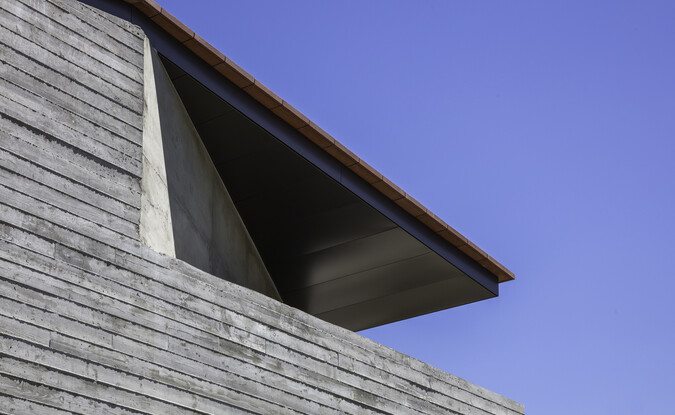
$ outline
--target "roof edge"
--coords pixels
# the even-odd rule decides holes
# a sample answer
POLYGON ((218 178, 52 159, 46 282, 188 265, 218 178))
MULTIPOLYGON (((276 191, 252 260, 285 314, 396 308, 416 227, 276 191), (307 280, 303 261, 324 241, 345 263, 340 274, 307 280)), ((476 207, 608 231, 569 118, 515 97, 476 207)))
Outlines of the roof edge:
POLYGON ((460 250, 498 278, 499 283, 514 280, 516 275, 426 208, 420 203, 352 152, 329 134, 315 124, 299 111, 275 94, 259 81, 232 61, 153 0, 122 0, 132 5, 205 62, 312 142, 326 152, 408 213, 452 245, 460 250))

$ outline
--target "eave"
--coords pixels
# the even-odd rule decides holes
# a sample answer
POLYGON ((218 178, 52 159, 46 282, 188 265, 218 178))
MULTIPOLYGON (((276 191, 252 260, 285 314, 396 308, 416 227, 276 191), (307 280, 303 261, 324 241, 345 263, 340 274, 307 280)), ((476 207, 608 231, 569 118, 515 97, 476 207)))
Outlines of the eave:
MULTIPOLYGON (((290 150, 355 195, 363 204, 373 208, 384 217, 458 270, 478 287, 469 289, 465 297, 451 299, 459 286, 443 286, 440 291, 434 288, 435 281, 427 281, 417 288, 406 287, 406 295, 376 297, 368 310, 373 313, 380 307, 388 310, 383 316, 373 317, 372 322, 360 325, 354 322, 364 310, 344 311, 352 317, 325 318, 350 329, 359 329, 479 300, 498 295, 497 284, 514 279, 513 273, 450 226, 360 158, 297 110, 270 90, 152 0, 126 0, 122 1, 87 0, 83 1, 110 12, 141 26, 163 57, 171 74, 171 63, 175 65, 173 79, 183 77, 182 70, 190 76, 182 81, 190 83, 182 91, 206 89, 251 121, 251 126, 246 128, 260 127, 290 150), (401 313, 394 312, 397 305, 388 304, 394 299, 412 304, 409 311, 401 313), (125 2, 134 6, 130 13, 125 2)), ((290 303, 313 314, 323 317, 320 307, 313 311, 311 303, 317 303, 310 295, 297 299, 289 295, 290 303)), ((187 107, 198 105, 208 95, 205 91, 201 97, 185 103, 187 107)), ((245 207, 238 206, 244 219, 252 215, 245 207)), ((361 289, 357 284, 350 288, 355 292, 361 289)), ((236 190, 232 197, 238 202, 236 190)), ((325 303, 327 295, 318 302, 325 303)), ((250 230, 256 240, 255 229, 250 230)), ((190 100, 186 93, 183 100, 190 100)))

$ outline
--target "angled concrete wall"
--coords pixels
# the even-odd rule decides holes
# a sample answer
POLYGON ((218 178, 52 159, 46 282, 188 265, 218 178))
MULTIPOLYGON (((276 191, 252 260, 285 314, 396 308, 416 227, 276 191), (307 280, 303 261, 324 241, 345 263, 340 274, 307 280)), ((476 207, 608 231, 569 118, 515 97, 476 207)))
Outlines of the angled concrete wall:
POLYGON ((147 37, 144 42, 144 97, 143 120, 143 172, 141 184, 141 208, 139 234, 142 242, 157 251, 175 258, 176 254, 171 213, 167 174, 164 153, 164 144, 158 99, 156 91, 154 56, 147 37))
POLYGON ((229 282, 147 247, 139 239, 143 161, 143 69, 144 35, 137 27, 71 0, 16 0, 0 2, 0 413, 13 414, 230 414, 346 414, 523 414, 521 405, 338 327, 333 326, 254 291, 229 282))
POLYGON ((142 184, 140 235, 144 243, 158 251, 185 261, 207 272, 280 300, 280 296, 215 167, 157 54, 145 39, 143 154, 144 172, 142 184))

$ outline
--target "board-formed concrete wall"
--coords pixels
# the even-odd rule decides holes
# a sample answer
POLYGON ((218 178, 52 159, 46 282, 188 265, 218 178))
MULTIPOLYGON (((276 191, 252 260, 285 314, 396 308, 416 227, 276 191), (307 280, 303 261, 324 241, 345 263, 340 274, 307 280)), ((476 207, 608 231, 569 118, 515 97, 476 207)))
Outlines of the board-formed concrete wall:
POLYGON ((251 413, 266 414, 408 413, 523 414, 521 405, 248 289, 223 280, 145 246, 138 238, 141 200, 144 33, 139 28, 72 0, 0 0, 0 414, 208 414, 251 413))

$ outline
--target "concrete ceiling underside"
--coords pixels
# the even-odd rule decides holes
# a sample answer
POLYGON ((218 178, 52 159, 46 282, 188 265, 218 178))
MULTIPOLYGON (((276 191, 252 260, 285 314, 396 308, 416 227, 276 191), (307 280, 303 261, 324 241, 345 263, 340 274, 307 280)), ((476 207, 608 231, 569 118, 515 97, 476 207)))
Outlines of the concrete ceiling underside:
POLYGON ((330 176, 294 151, 169 60, 163 57, 163 62, 183 102, 268 269, 285 303, 350 330, 360 330, 492 297, 497 294, 479 283, 330 176))

